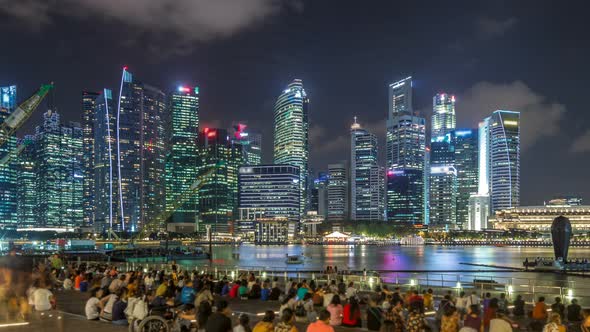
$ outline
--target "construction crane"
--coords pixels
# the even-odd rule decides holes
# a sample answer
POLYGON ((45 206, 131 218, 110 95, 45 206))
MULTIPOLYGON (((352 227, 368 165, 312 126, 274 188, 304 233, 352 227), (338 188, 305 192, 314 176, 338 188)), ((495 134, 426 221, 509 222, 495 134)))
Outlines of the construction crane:
POLYGON ((167 206, 165 210, 147 223, 143 225, 142 230, 138 233, 137 238, 140 239, 150 232, 157 231, 161 223, 163 223, 193 195, 206 184, 209 179, 217 172, 218 168, 224 165, 224 162, 220 161, 216 165, 197 177, 190 187, 179 196, 170 207, 167 206))
POLYGON ((53 83, 43 85, 30 97, 17 107, 4 121, 0 126, 0 146, 4 144, 25 122, 27 120, 53 87, 53 83))

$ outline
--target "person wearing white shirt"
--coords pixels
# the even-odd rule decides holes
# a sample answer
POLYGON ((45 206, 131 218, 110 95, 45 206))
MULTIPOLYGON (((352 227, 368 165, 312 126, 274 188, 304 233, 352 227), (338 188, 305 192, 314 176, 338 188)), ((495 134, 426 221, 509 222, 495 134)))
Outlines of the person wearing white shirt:
POLYGON ((100 299, 102 296, 103 291, 99 288, 95 288, 91 290, 91 296, 86 303, 85 308, 85 312, 87 320, 98 320, 100 315, 101 304, 100 303, 100 299))
POLYGON ((465 293, 466 292, 461 292, 459 297, 456 300, 456 301, 455 305, 461 315, 464 315, 466 312, 468 300, 468 298, 465 293))
POLYGON ((477 295, 476 291, 473 291, 471 295, 466 298, 465 308, 469 307, 472 305, 480 305, 480 299, 477 295))
POLYGON ((357 292, 357 291, 354 287, 354 283, 352 282, 350 282, 347 289, 346 290, 345 295, 347 299, 349 299, 356 296, 357 292))
POLYGON ((498 317, 491 319, 490 323, 489 332, 513 332, 512 324, 503 314, 499 313, 498 317))
POLYGON ((53 299, 53 295, 52 292, 47 289, 43 287, 38 287, 33 293, 33 300, 36 312, 37 311, 46 311, 51 309, 52 307, 51 300, 53 299))

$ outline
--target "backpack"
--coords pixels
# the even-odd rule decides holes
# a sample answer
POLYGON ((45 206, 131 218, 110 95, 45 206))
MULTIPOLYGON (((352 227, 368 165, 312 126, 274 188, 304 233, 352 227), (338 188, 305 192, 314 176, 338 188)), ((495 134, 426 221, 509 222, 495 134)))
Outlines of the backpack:
POLYGON ((304 305, 302 301, 299 301, 295 308, 295 316, 300 317, 306 317, 307 313, 305 309, 304 305))

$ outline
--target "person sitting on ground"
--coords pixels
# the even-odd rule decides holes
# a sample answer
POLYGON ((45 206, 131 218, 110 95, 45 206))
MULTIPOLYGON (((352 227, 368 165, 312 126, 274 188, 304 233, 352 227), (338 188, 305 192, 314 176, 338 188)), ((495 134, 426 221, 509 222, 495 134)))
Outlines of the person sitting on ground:
MULTIPOLYGON (((229 308, 228 302, 222 299, 216 303, 217 311, 209 316, 206 323, 204 327, 205 331, 210 332, 225 332, 232 331, 232 322, 230 318, 231 312, 229 308)), ((202 329, 201 325, 199 328, 202 329)))
POLYGON ((513 322, 510 320, 508 318, 503 312, 497 312, 496 317, 492 318, 490 322, 490 326, 488 332, 511 332, 513 331, 512 326, 513 322))
POLYGON ((525 302, 523 299, 522 295, 518 295, 513 304, 514 306, 512 312, 515 317, 524 317, 525 313, 525 302))
POLYGON ((127 307, 127 289, 124 287, 120 288, 117 294, 117 299, 113 306, 112 313, 112 323, 116 325, 120 325, 124 326, 128 325, 128 321, 124 311, 127 307))
POLYGON ((295 320, 295 316, 293 310, 289 309, 285 309, 282 313, 280 321, 274 328, 274 332, 298 332, 298 330, 294 325, 295 320))
POLYGON ((248 299, 260 299, 261 295, 261 290, 260 281, 261 280, 257 279, 256 280, 253 285, 252 285, 248 294, 248 299))
POLYGON ((268 301, 271 293, 271 289, 269 288, 268 283, 267 281, 266 281, 262 283, 262 285, 260 293, 260 297, 261 301, 268 301))
POLYGON ((355 297, 351 297, 348 302, 343 308, 342 326, 353 327, 362 327, 361 312, 359 304, 355 297))
POLYGON ((270 310, 269 310, 265 312, 265 313, 262 320, 257 323, 252 331, 253 332, 274 332, 274 323, 275 315, 274 311, 270 310))
POLYGON ((434 308, 434 304, 433 291, 430 287, 423 295, 424 303, 425 308, 428 310, 433 310, 434 308))
POLYGON ((55 298, 52 292, 45 285, 43 280, 37 280, 36 283, 35 289, 32 294, 34 305, 35 311, 39 312, 40 311, 46 311, 51 310, 54 306, 55 298))
POLYGON ((292 295, 287 295, 281 304, 280 308, 279 309, 279 315, 283 316, 282 315, 282 312, 286 309, 294 310, 297 302, 297 298, 292 295))
POLYGON ((547 307, 545 303, 545 298, 541 296, 542 297, 539 297, 538 301, 535 305, 532 314, 532 318, 535 320, 545 322, 543 321, 547 320, 548 315, 547 311, 547 307))
POLYGON ((357 290, 358 289, 354 288, 354 282, 350 281, 352 282, 349 282, 348 286, 345 292, 345 296, 348 300, 349 299, 356 296, 357 294, 357 290))
POLYGON ((306 332, 334 332, 334 329, 330 324, 331 315, 330 312, 324 309, 325 310, 320 311, 319 316, 317 321, 312 323, 308 325, 306 332))
POLYGON ((190 304, 194 303, 196 295, 194 290, 192 281, 188 280, 182 288, 180 293, 180 302, 183 304, 190 304))
POLYGON ((481 327, 482 322, 482 318, 480 314, 480 310, 479 305, 472 305, 467 308, 467 312, 464 319, 463 323, 464 327, 468 327, 474 329, 475 331, 479 331, 481 327))
POLYGON ((484 309, 484 315, 483 319, 485 328, 488 330, 491 319, 495 318, 498 311, 498 300, 497 298, 494 298, 490 299, 489 303, 486 309, 484 309))
POLYGON ((570 305, 568 305, 567 310, 567 316, 568 322, 572 323, 576 323, 581 321, 582 320, 581 311, 581 307, 578 303, 578 299, 572 299, 570 305))
POLYGON ((367 321, 367 329, 371 331, 379 331, 381 327, 381 323, 383 316, 381 311, 377 305, 378 300, 380 296, 378 295, 374 295, 369 298, 367 312, 366 311, 367 321))
POLYGON ((63 289, 66 290, 72 290, 74 284, 72 278, 65 278, 63 282, 63 289))
POLYGON ((331 313, 330 325, 335 326, 340 326, 342 323, 342 319, 343 307, 341 303, 339 295, 334 295, 330 304, 329 304, 326 309, 331 313))
POLYGON ((242 281, 238 290, 238 294, 241 300, 242 299, 247 299, 249 290, 247 285, 249 284, 245 281, 242 281))
POLYGON ((325 288, 323 296, 323 307, 326 308, 327 308, 330 303, 335 295, 330 286, 329 286, 325 288))
POLYGON ((441 320, 441 325, 440 332, 458 332, 459 328, 459 315, 456 309, 453 305, 447 305, 444 310, 444 313, 441 320))
POLYGON ((243 313, 239 316, 238 321, 238 325, 237 325, 233 328, 233 332, 252 332, 252 330, 250 327, 250 320, 248 315, 244 313, 243 313))
POLYGON ((552 312, 550 316, 549 315, 548 323, 544 326, 543 331, 544 332, 566 332, 566 328, 562 323, 560 314, 557 312, 552 312))
POLYGON ((80 284, 84 278, 83 276, 83 272, 81 271, 77 271, 76 278, 75 276, 74 283, 74 289, 78 291, 80 290, 80 284))
POLYGON ((582 312, 582 323, 580 326, 581 331, 584 332, 590 332, 590 309, 583 309, 582 312))
POLYGON ((272 287, 269 295, 269 301, 278 301, 280 296, 281 296, 281 291, 277 284, 276 286, 272 287))
POLYGON ((297 299, 302 301, 305 295, 305 294, 309 293, 310 290, 309 289, 305 283, 299 283, 297 286, 297 299))
POLYGON ((100 305, 100 299, 102 296, 103 291, 99 288, 93 288, 90 292, 90 297, 87 301, 85 307, 85 313, 87 320, 98 320, 100 315, 101 306, 100 305))
POLYGON ((425 327, 425 320, 424 307, 422 302, 418 301, 412 301, 410 303, 406 326, 406 332, 420 332, 424 331, 425 327))
POLYGON ((563 319, 565 316, 565 307, 563 303, 561 302, 561 298, 559 297, 555 297, 555 301, 551 306, 552 311, 553 313, 557 313, 559 314, 561 319, 563 319))
POLYGON ((119 290, 119 289, 123 287, 124 281, 126 278, 127 277, 123 274, 119 276, 119 277, 114 279, 109 286, 109 293, 114 294, 116 294, 119 290))
POLYGON ((315 291, 313 292, 312 299, 313 303, 315 307, 321 307, 323 304, 324 289, 321 287, 320 287, 315 291))
POLYGON ((208 319, 212 314, 212 307, 209 301, 204 301, 202 302, 201 302, 197 310, 196 319, 199 330, 202 330, 206 326, 208 319))
POLYGON ((203 287, 198 293, 195 298, 194 303, 195 303, 195 307, 198 311, 198 308, 202 302, 206 301, 212 304, 214 299, 213 296, 210 291, 210 287, 209 284, 207 284, 203 286, 203 287))
POLYGON ((231 286, 228 294, 231 299, 238 297, 239 290, 240 284, 238 281, 234 281, 231 286))

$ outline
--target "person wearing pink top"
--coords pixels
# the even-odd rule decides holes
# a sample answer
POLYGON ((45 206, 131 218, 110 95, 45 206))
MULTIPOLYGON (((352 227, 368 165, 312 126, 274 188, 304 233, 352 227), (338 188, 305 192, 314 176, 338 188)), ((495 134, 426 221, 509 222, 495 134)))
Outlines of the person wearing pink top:
POLYGON ((341 304, 340 298, 338 295, 334 295, 331 302, 326 309, 330 314, 330 325, 335 326, 340 326, 342 323, 343 306, 341 304))

